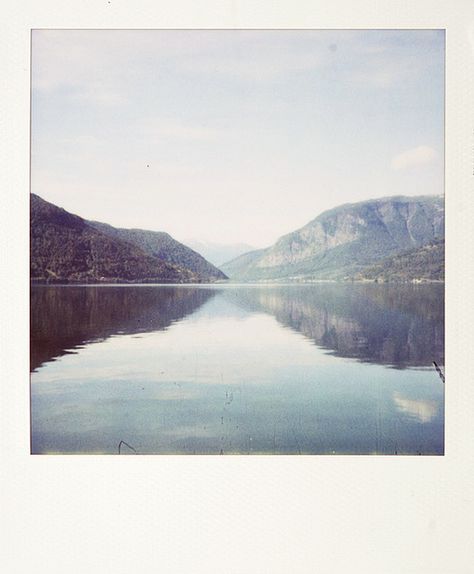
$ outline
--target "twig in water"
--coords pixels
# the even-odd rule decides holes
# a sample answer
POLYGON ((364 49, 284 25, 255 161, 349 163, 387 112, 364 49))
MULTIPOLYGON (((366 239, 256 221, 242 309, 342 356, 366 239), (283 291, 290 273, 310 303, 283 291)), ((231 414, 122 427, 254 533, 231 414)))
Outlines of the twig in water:
POLYGON ((121 440, 118 446, 118 454, 121 454, 121 447, 123 443, 127 447, 132 450, 137 454, 137 453, 136 449, 127 443, 125 441, 121 440))
POLYGON ((445 377, 443 373, 435 361, 433 361, 434 366, 440 377, 443 383, 445 383, 445 377))

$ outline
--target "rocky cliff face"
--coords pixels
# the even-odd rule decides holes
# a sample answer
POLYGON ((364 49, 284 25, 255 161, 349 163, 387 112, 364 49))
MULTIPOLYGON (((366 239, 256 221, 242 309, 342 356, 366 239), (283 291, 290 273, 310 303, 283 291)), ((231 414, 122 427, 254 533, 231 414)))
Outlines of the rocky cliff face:
POLYGON ((264 250, 248 253, 222 266, 222 270, 233 279, 255 280, 276 279, 301 279, 310 278, 319 279, 342 278, 352 274, 377 261, 405 250, 418 247, 444 236, 444 203, 442 197, 392 197, 345 205, 323 213, 302 228, 281 238, 272 246, 264 250))

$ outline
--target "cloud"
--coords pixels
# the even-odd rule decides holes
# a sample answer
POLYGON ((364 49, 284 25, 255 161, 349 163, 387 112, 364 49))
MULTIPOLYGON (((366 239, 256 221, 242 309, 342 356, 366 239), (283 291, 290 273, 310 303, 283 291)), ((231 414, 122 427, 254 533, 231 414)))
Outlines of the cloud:
MULTIPOLYGON (((427 32, 400 31, 322 30, 37 30, 33 32, 32 69, 33 82, 32 167, 34 189, 55 203, 64 204, 62 197, 73 198, 76 212, 123 226, 156 228, 158 224, 173 234, 203 236, 221 241, 250 240, 260 246, 272 243, 281 235, 306 223, 308 209, 316 213, 337 204, 364 198, 368 187, 377 187, 394 154, 410 146, 427 143, 438 149, 437 168, 442 154, 443 68, 442 43, 427 32), (350 154, 354 168, 350 182, 340 168, 337 157, 357 146, 358 154, 350 154), (316 177, 319 189, 325 186, 336 194, 331 200, 314 191, 316 177), (131 213, 128 199, 139 194, 141 207, 131 213), (288 189, 294 190, 302 201, 287 202, 288 189), (369 169, 360 157, 372 158, 369 169), (264 224, 260 215, 271 207, 264 224), (163 214, 163 223, 156 222, 156 213, 163 214), (365 130, 362 143, 359 138, 362 124, 365 130)), ((420 167, 406 183, 405 192, 411 194, 428 187, 441 191, 442 181, 439 171, 420 167)), ((411 161, 394 159, 393 170, 409 167, 411 161)))
POLYGON ((403 170, 422 165, 429 164, 435 161, 438 156, 437 152, 431 147, 422 145, 405 151, 393 157, 391 161, 391 168, 395 170, 403 170))
POLYGON ((405 413, 414 418, 418 419, 419 422, 424 423, 428 423, 437 415, 438 409, 438 405, 435 401, 431 400, 411 399, 404 397, 398 392, 393 392, 393 399, 396 406, 400 411, 405 413))

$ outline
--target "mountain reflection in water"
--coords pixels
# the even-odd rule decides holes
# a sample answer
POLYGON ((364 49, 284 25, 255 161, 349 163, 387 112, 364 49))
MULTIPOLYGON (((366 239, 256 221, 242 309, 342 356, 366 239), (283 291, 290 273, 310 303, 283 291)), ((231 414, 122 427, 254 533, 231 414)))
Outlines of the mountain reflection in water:
POLYGON ((430 366, 433 361, 444 365, 444 285, 317 284, 298 286, 220 286, 206 287, 184 286, 78 286, 62 287, 33 286, 31 292, 31 370, 88 342, 99 341, 115 334, 130 334, 163 330, 171 324, 193 313, 211 298, 217 296, 250 312, 262 312, 274 316, 279 323, 300 333, 337 356, 402 368, 430 366))
POLYGON ((433 361, 444 365, 444 284, 422 285, 332 284, 321 284, 308 286, 270 287, 265 289, 245 288, 226 291, 226 297, 248 309, 271 314, 282 324, 298 331, 318 345, 331 351, 337 356, 357 359, 361 361, 389 365, 399 368, 430 366, 433 361))
POLYGON ((36 454, 69 453, 115 453, 122 440, 142 454, 444 454, 444 387, 431 362, 443 365, 444 314, 442 285, 412 285, 322 284, 318 285, 32 286, 31 300, 31 452, 36 454))
POLYGON ((86 343, 100 341, 116 334, 132 334, 164 330, 173 323, 194 312, 204 303, 217 293, 213 290, 184 287, 120 286, 33 286, 31 290, 31 327, 30 368, 32 372, 44 363, 62 355, 86 343))

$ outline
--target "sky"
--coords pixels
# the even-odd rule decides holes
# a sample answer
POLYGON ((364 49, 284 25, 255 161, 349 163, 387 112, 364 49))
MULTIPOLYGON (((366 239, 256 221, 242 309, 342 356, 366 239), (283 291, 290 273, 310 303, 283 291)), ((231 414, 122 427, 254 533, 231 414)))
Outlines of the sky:
POLYGON ((392 195, 444 194, 444 31, 429 30, 268 30, 264 31, 238 30, 33 30, 32 39, 31 191, 79 216, 123 227, 166 231, 181 242, 190 239, 225 244, 241 242, 265 248, 282 235, 299 228, 325 210, 341 204, 392 195))

